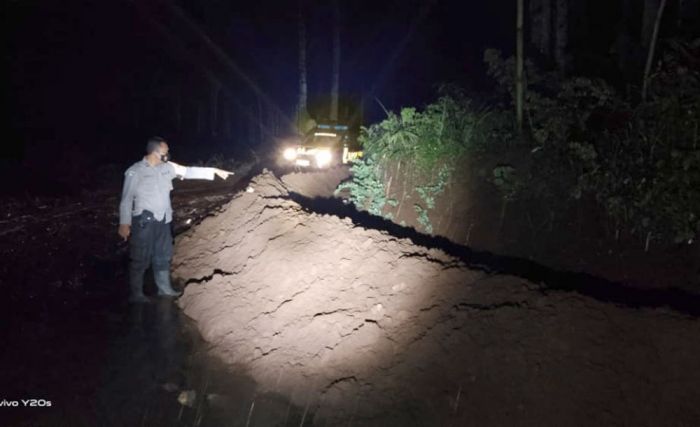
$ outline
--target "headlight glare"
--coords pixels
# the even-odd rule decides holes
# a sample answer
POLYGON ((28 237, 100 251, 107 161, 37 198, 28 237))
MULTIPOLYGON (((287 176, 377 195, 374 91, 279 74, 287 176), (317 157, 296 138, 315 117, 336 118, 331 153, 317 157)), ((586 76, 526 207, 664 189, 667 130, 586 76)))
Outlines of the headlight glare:
POLYGON ((288 148, 283 151, 283 156, 285 159, 290 161, 295 159, 297 156, 297 150, 294 148, 288 148))
POLYGON ((323 167, 329 165, 331 161, 332 157, 331 152, 327 150, 321 150, 316 153, 315 156, 317 164, 319 167, 323 167))

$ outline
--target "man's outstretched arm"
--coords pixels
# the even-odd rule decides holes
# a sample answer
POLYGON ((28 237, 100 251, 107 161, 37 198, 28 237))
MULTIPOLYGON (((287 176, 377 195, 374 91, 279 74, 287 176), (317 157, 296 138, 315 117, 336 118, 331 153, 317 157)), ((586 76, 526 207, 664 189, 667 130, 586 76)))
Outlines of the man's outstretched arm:
POLYGON ((233 175, 234 173, 216 168, 208 167, 203 167, 183 166, 171 161, 167 163, 172 166, 175 176, 179 177, 182 179, 197 179, 214 180, 215 175, 223 179, 227 179, 229 175, 233 175))

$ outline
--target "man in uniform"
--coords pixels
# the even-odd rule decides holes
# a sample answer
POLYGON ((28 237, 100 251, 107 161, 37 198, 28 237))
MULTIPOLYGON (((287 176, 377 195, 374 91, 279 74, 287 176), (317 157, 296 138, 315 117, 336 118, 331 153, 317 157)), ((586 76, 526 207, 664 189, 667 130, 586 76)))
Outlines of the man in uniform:
POLYGON ((170 264, 173 247, 171 226, 172 212, 170 192, 173 188, 172 179, 176 177, 183 179, 202 179, 213 180, 215 175, 225 179, 234 173, 215 168, 203 167, 185 167, 169 161, 169 148, 165 140, 159 137, 152 137, 147 141, 146 154, 142 160, 135 163, 126 171, 119 211, 119 226, 118 233, 125 241, 130 238, 129 251, 130 255, 129 276, 131 295, 130 302, 149 302, 143 291, 143 276, 148 267, 152 265, 159 296, 180 296, 172 287, 170 280, 170 264))

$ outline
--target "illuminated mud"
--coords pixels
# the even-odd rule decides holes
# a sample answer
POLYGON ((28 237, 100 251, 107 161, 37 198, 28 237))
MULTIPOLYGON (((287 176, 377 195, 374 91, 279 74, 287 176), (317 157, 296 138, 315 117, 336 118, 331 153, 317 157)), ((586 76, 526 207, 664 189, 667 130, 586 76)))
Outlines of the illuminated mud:
POLYGON ((424 248, 383 232, 355 226, 350 219, 308 212, 290 198, 286 186, 269 172, 254 178, 248 192, 241 192, 217 214, 178 238, 174 266, 176 277, 188 284, 178 304, 197 324, 204 337, 232 368, 252 375, 262 391, 280 392, 313 415, 313 421, 392 423, 399 425, 465 423, 478 420, 477 425, 604 425, 619 423, 633 425, 659 425, 671 417, 690 426, 700 421, 700 372, 697 368, 700 326, 696 319, 667 310, 620 307, 573 292, 551 291, 519 278, 475 271, 439 250, 424 248))
POLYGON ((300 171, 286 174, 281 176, 281 180, 288 189, 292 192, 296 192, 302 196, 310 198, 321 197, 333 197, 337 186, 342 182, 350 178, 350 168, 346 165, 341 165, 325 170, 300 171))

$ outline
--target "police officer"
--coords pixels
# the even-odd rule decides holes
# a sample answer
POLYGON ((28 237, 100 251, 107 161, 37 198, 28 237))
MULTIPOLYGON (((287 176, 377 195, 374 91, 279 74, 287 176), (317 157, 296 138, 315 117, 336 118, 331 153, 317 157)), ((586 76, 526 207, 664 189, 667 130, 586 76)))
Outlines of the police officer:
POLYGON ((202 179, 213 180, 215 175, 225 179, 234 173, 215 168, 203 167, 185 167, 169 161, 169 148, 165 140, 159 137, 152 137, 147 141, 146 154, 142 160, 135 163, 126 171, 119 211, 119 226, 118 233, 125 241, 130 238, 129 251, 130 256, 129 277, 131 294, 130 302, 149 302, 143 291, 143 276, 148 267, 152 265, 159 296, 180 296, 172 287, 170 280, 170 264, 173 247, 171 227, 172 215, 170 192, 173 188, 172 179, 176 177, 183 179, 202 179))

